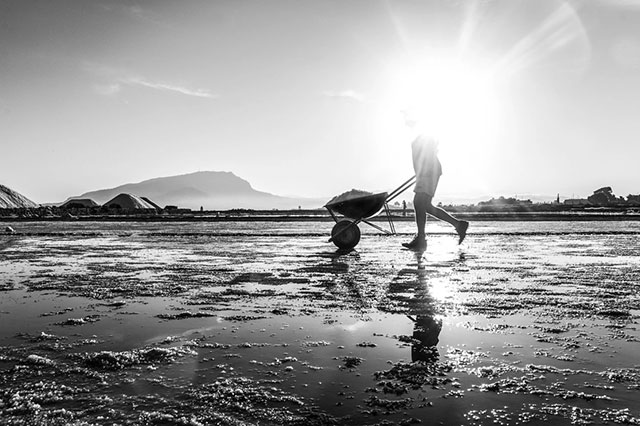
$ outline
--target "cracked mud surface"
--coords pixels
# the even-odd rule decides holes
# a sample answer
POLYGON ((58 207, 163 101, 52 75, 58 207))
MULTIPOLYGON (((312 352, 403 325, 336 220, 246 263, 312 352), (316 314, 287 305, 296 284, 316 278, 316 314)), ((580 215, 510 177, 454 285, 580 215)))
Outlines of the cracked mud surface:
MULTIPOLYGON (((640 424, 640 369, 638 320, 640 316, 640 225, 634 222, 584 222, 473 223, 468 240, 461 248, 448 227, 430 221, 429 248, 422 257, 399 247, 408 235, 385 237, 366 227, 357 250, 343 253, 327 242, 331 223, 293 223, 140 224, 132 223, 20 223, 16 235, 0 235, 0 422, 4 424, 90 425, 95 424, 229 425, 260 424, 466 424, 640 424)), ((405 235, 413 230, 410 223, 396 225, 405 235)))

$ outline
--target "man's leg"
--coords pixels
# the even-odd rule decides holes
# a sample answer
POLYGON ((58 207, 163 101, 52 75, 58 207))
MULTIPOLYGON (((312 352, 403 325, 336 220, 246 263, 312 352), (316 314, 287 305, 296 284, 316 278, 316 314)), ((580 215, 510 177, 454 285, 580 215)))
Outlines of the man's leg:
POLYGON ((424 193, 415 193, 414 197, 414 201, 415 219, 418 233, 418 237, 423 239, 425 238, 426 216, 428 209, 429 205, 431 205, 431 198, 428 194, 424 193))
POLYGON ((432 196, 428 195, 426 197, 426 204, 425 211, 429 214, 452 225, 456 230, 459 236, 459 245, 463 241, 466 236, 466 232, 468 228, 469 223, 466 221, 458 220, 443 209, 432 204, 432 196))
POLYGON ((402 244, 403 246, 412 250, 423 251, 426 249, 426 238, 425 231, 427 210, 427 206, 429 203, 427 194, 423 193, 415 193, 414 200, 415 219, 418 232, 416 237, 411 242, 402 244))
POLYGON ((457 229, 459 227, 460 221, 458 220, 443 209, 432 204, 432 197, 426 194, 425 193, 426 197, 425 212, 436 218, 447 222, 453 226, 457 229))

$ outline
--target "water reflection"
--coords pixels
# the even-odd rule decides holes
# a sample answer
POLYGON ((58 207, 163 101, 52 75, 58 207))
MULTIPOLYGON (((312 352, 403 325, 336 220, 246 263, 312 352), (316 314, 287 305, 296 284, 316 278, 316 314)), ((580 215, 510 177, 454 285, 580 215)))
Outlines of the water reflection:
POLYGON ((427 362, 437 360, 439 354, 437 349, 437 345, 439 341, 439 335, 442 328, 442 319, 436 319, 434 315, 416 315, 418 316, 414 319, 409 316, 414 322, 413 338, 411 352, 411 356, 412 362, 421 361, 427 362))
MULTIPOLYGON (((435 362, 439 356, 437 347, 442 326, 443 305, 432 295, 432 281, 435 277, 435 271, 426 269, 426 260, 422 254, 416 253, 416 269, 412 271, 413 278, 407 281, 403 281, 402 277, 398 277, 397 281, 402 282, 404 289, 399 289, 394 297, 407 307, 406 315, 413 323, 413 329, 411 341, 411 356, 412 362, 435 362)), ((405 270, 401 275, 407 275, 405 270)))

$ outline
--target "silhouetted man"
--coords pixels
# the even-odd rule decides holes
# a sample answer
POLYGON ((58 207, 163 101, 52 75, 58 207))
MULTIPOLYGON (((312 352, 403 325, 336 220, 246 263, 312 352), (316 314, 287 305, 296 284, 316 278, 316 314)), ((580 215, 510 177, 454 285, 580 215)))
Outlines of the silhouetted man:
MULTIPOLYGON (((416 176, 416 182, 414 190, 414 207, 416 218, 417 234, 411 242, 402 245, 412 250, 425 251, 427 246, 425 234, 426 218, 427 213, 454 226, 459 237, 459 245, 465 238, 469 222, 457 219, 441 208, 432 205, 432 201, 442 172, 442 168, 437 154, 438 144, 434 138, 419 134, 412 143, 412 149, 413 165, 416 176)), ((417 123, 405 115, 405 121, 408 127, 415 129, 417 123)))

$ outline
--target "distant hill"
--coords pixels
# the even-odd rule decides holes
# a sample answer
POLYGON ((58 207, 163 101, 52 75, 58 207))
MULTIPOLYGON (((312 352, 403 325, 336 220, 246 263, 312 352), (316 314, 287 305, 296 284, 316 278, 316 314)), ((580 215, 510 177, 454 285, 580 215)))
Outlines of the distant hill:
POLYGON ((147 198, 160 206, 173 205, 183 208, 198 209, 202 206, 206 210, 222 210, 236 208, 261 209, 294 209, 301 205, 306 208, 321 207, 322 203, 316 200, 283 197, 253 189, 250 183, 230 172, 202 171, 183 175, 155 178, 136 183, 130 183, 113 188, 88 192, 74 198, 90 198, 101 204, 122 193, 127 193, 147 198))
POLYGON ((13 190, 5 186, 0 185, 0 208, 10 209, 17 208, 36 208, 40 206, 24 196, 13 190))

